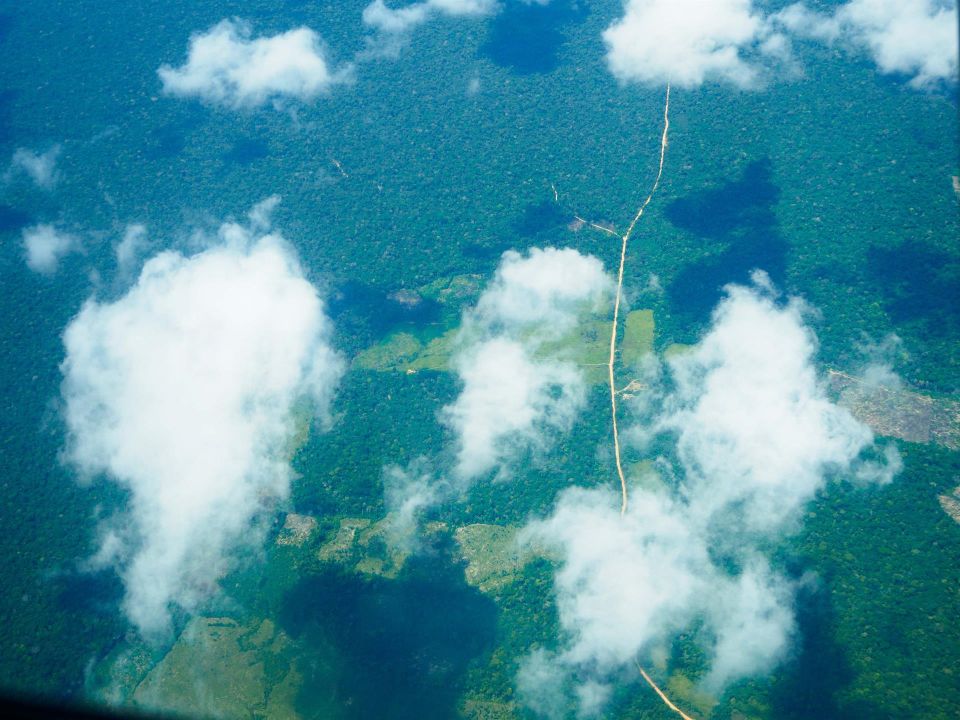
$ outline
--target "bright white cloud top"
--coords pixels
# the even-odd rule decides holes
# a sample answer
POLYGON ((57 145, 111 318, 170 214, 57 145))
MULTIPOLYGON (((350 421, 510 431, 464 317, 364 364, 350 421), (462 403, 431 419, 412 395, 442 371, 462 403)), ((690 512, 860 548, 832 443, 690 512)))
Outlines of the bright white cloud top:
POLYGON ((491 471, 523 448, 543 448, 548 430, 569 428, 585 401, 586 391, 582 370, 570 360, 537 352, 545 341, 558 338, 573 328, 582 312, 599 310, 610 299, 613 283, 597 258, 580 254, 574 249, 532 248, 526 257, 512 251, 505 253, 491 283, 472 310, 466 312, 454 364, 464 388, 454 403, 443 409, 444 420, 457 436, 456 477, 470 479, 491 471))
POLYGON ((634 488, 626 517, 620 518, 616 494, 610 489, 570 489, 562 494, 552 515, 527 527, 526 538, 557 550, 563 561, 554 581, 566 643, 558 653, 533 655, 520 674, 519 685, 529 704, 550 715, 569 676, 595 685, 637 657, 668 649, 670 640, 697 621, 705 622, 700 635, 711 666, 704 686, 713 692, 740 678, 767 671, 785 656, 794 630, 793 583, 771 569, 762 549, 796 528, 804 507, 834 476, 888 483, 901 464, 893 446, 888 449, 885 460, 868 460, 864 454, 878 454, 871 431, 829 400, 815 369, 816 338, 805 322, 807 310, 800 300, 779 304, 763 275, 753 287, 730 287, 714 315, 712 328, 695 348, 669 362, 671 385, 655 382, 652 418, 640 428, 644 437, 672 438, 677 448, 676 489, 634 488), (739 570, 733 572, 715 558, 729 558, 739 570))
POLYGON ((165 631, 174 605, 191 610, 210 597, 241 548, 257 548, 273 506, 288 496, 292 477, 289 459, 291 441, 305 410, 328 423, 329 406, 344 363, 330 345, 332 327, 318 292, 304 277, 293 250, 278 234, 259 234, 230 223, 221 227, 220 244, 188 258, 170 250, 151 258, 128 293, 112 303, 89 300, 66 330, 63 391, 69 440, 66 456, 85 476, 104 475, 131 492, 126 512, 105 522, 98 562, 115 565, 125 584, 124 612, 145 635, 165 631))
POLYGON ((607 63, 614 76, 622 82, 637 82, 650 85, 672 84, 681 87, 696 87, 707 81, 721 81, 745 88, 755 86, 759 77, 758 67, 746 57, 751 53, 756 54, 771 35, 765 16, 753 7, 752 0, 625 0, 624 15, 602 33, 607 49, 607 63))
POLYGON ((776 20, 798 36, 840 43, 868 52, 882 73, 911 76, 910 85, 917 87, 926 87, 942 82, 956 83, 958 64, 957 5, 947 0, 851 0, 831 14, 820 13, 812 10, 802 3, 795 3, 779 13, 776 20))
POLYGON ((50 190, 56 185, 59 174, 55 165, 63 148, 58 143, 43 153, 37 153, 26 148, 19 148, 14 152, 11 162, 11 171, 22 171, 39 187, 46 190, 50 190))
POLYGON ((234 108, 250 108, 285 99, 309 101, 329 91, 334 85, 348 81, 351 73, 351 67, 332 68, 319 37, 311 28, 302 27, 272 36, 252 38, 252 29, 247 23, 225 19, 204 33, 194 34, 190 40, 187 61, 182 67, 162 66, 158 71, 166 93, 183 97, 195 97, 207 103, 234 108))
POLYGON ((707 82, 723 82, 745 89, 759 87, 773 66, 793 63, 791 39, 799 37, 840 44, 869 53, 881 72, 908 75, 915 88, 956 81, 958 57, 957 6, 948 0, 851 0, 830 14, 813 11, 800 2, 771 15, 753 0, 624 0, 624 15, 603 32, 609 69, 618 80, 653 85, 671 84, 691 89, 707 82))
POLYGON ((756 287, 730 286, 727 296, 714 312, 713 327, 692 353, 678 357, 669 364, 676 389, 666 397, 663 412, 653 431, 675 433, 678 453, 685 469, 686 491, 697 499, 694 508, 705 520, 727 514, 746 532, 774 532, 786 526, 823 485, 825 476, 833 472, 848 472, 862 450, 873 442, 873 431, 828 399, 815 367, 816 338, 803 321, 807 309, 800 300, 792 300, 783 307, 776 306, 764 275, 756 287))
POLYGON ((59 230, 51 224, 40 224, 24 229, 22 235, 22 245, 24 249, 28 267, 35 272, 46 275, 54 275, 59 267, 60 260, 69 253, 80 250, 81 246, 79 240, 74 236, 59 230))
POLYGON ((469 348, 460 355, 456 364, 463 389, 455 402, 444 410, 444 419, 457 435, 458 446, 455 473, 459 478, 472 478, 488 472, 524 448, 541 449, 545 444, 545 433, 552 428, 568 429, 585 402, 585 387, 581 371, 570 362, 535 358, 519 341, 495 336, 469 348))

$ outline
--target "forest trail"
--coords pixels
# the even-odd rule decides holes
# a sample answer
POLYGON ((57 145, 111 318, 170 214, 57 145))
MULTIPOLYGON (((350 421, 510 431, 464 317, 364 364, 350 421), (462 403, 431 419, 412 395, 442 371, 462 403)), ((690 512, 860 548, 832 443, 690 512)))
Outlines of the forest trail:
POLYGON ((678 707, 674 704, 645 671, 637 660, 636 665, 642 677, 650 686, 667 706, 685 720, 695 720, 685 713, 678 707))
MULTIPOLYGON (((668 141, 669 125, 670 84, 666 88, 663 117, 663 126, 657 175, 649 193, 633 217, 626 231, 621 235, 611 228, 595 223, 575 214, 574 218, 583 224, 601 232, 617 237, 621 242, 621 250, 612 323, 607 367, 610 393, 612 427, 616 467, 621 488, 621 517, 625 516, 628 506, 628 490, 622 464, 618 425, 617 394, 633 387, 634 380, 622 391, 617 391, 614 367, 618 332, 618 326, 627 248, 632 234, 659 187, 662 178, 668 141)), ((635 662, 641 676, 667 706, 671 710, 685 720, 695 720, 675 705, 646 672, 637 660, 635 662)), ((555 201, 560 201, 556 188, 552 185, 555 201)))
MULTIPOLYGON (((621 251, 611 332, 608 367, 612 425, 616 466, 621 488, 621 516, 625 515, 628 505, 628 494, 627 485, 622 465, 619 436, 614 366, 620 308, 627 247, 634 229, 658 189, 663 172, 666 151, 668 143, 670 88, 667 84, 664 108, 664 120, 658 170, 655 181, 648 195, 637 211, 625 233, 621 237, 621 251)), ((616 233, 600 226, 587 222, 593 227, 615 235, 616 233)))

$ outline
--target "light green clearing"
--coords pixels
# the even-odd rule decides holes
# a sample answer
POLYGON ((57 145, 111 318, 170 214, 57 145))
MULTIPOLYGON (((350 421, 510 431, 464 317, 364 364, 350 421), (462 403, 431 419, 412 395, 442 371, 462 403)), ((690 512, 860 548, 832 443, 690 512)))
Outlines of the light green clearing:
POLYGON ((483 284, 483 276, 476 274, 466 274, 464 275, 456 275, 449 278, 441 278, 419 288, 417 292, 421 296, 445 304, 461 304, 465 302, 474 300, 480 295, 483 284))
POLYGON ((390 536, 395 519, 391 514, 375 523, 365 518, 342 518, 337 533, 331 541, 323 545, 318 552, 318 559, 323 562, 337 564, 347 567, 360 574, 379 576, 392 579, 398 577, 411 552, 392 541, 390 536))
POLYGON ((515 703, 488 700, 481 698, 467 697, 460 706, 460 715, 467 720, 511 720, 518 716, 515 703))
POLYGON ((664 493, 668 492, 668 486, 658 471, 653 461, 648 459, 644 459, 630 464, 626 467, 626 475, 631 486, 639 489, 657 493, 664 493))
MULTIPOLYGON (((517 542, 518 528, 485 524, 474 524, 458 528, 453 534, 462 558, 468 563, 464 571, 466 582, 486 593, 494 593, 513 581, 528 562, 535 557, 543 554, 532 548, 522 549, 517 542)), ((335 536, 319 549, 318 558, 323 562, 338 564, 360 574, 375 575, 392 579, 398 576, 410 554, 408 550, 398 546, 390 537, 393 518, 389 515, 376 523, 364 518, 342 518, 335 536)), ((448 533, 448 527, 443 523, 434 523, 423 529, 427 534, 448 533)))
POLYGON ((663 358, 668 361, 680 357, 693 350, 695 346, 686 344, 674 343, 666 347, 663 352, 663 358))
MULTIPOLYGON (((358 368, 382 372, 403 372, 411 374, 424 370, 449 371, 459 329, 454 328, 425 342, 409 332, 395 332, 375 345, 359 353, 354 362, 358 368)), ((585 315, 577 326, 560 338, 539 344, 535 354, 538 360, 550 358, 571 361, 582 367, 588 384, 601 384, 607 381, 606 365, 608 360, 610 324, 608 320, 592 315, 585 315)), ((644 356, 653 351, 655 324, 652 310, 636 310, 627 314, 619 349, 622 363, 634 367, 644 356)))
POLYGON ((169 652, 147 675, 133 693, 133 705, 151 711, 193 717, 249 718, 266 716, 272 718, 293 718, 297 717, 293 704, 302 679, 296 667, 288 661, 291 640, 269 620, 242 626, 233 619, 197 617, 192 620, 169 652))
POLYGON ((942 495, 938 496, 938 500, 942 509, 956 522, 960 523, 960 485, 953 490, 952 495, 942 495))
POLYGON ((466 582, 485 593, 494 593, 513 581, 519 572, 532 557, 531 553, 523 551, 517 543, 517 528, 485 524, 474 524, 458 528, 454 535, 462 556, 468 562, 465 572, 466 582))
POLYGON ((694 682, 681 672, 675 672, 670 675, 667 684, 667 695, 677 702, 682 704, 685 710, 694 710, 703 717, 709 717, 718 702, 716 698, 700 689, 694 682))
POLYGON ((653 352, 655 329, 655 325, 653 311, 641 309, 633 311, 627 314, 623 338, 620 348, 621 361, 628 366, 635 366, 648 354, 653 352))

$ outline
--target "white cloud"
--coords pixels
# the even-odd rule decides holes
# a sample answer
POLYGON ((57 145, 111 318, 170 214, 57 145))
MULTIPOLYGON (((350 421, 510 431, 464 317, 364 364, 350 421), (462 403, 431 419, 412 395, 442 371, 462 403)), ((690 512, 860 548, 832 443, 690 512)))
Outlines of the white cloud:
MULTIPOLYGON (((452 364, 463 386, 456 399, 441 410, 440 419, 455 435, 451 474, 429 472, 422 457, 406 469, 392 466, 385 469, 384 480, 388 510, 407 520, 398 524, 408 535, 416 529, 416 518, 425 508, 458 495, 480 476, 496 471, 499 478, 508 476, 510 463, 524 453, 546 451, 554 435, 567 431, 586 402, 586 385, 581 368, 557 348, 546 348, 545 343, 561 338, 576 326, 579 316, 609 307, 614 283, 597 258, 580 254, 574 249, 534 248, 525 256, 511 250, 503 255, 494 277, 475 305, 466 311, 454 342, 452 364)), ((410 545, 405 536, 399 544, 410 545)))
POLYGON ((546 662, 542 654, 533 658, 534 669, 524 671, 522 688, 538 705, 550 708, 541 693, 554 692, 574 677, 587 684, 601 682, 619 668, 663 650, 677 634, 702 621, 698 636, 711 665, 703 685, 715 692, 736 679, 768 671, 786 654, 794 631, 793 583, 772 569, 762 552, 784 535, 794 531, 805 506, 832 476, 885 481, 900 465, 893 445, 885 465, 864 458, 876 450, 870 430, 828 400, 815 368, 816 338, 804 322, 810 311, 797 299, 779 304, 766 277, 757 274, 753 288, 732 286, 714 314, 712 328, 692 350, 670 361, 666 378, 657 380, 644 406, 654 410, 635 436, 673 441, 678 465, 670 470, 676 481, 660 490, 633 488, 627 515, 621 518, 614 490, 573 488, 563 492, 551 517, 527 525, 523 538, 554 548, 563 559, 554 579, 564 645, 546 662), (531 687, 532 678, 541 678, 541 685, 531 687))
POLYGON ((191 37, 186 65, 177 68, 162 66, 158 71, 165 93, 186 97, 196 97, 208 103, 235 108, 250 108, 262 105, 272 100, 287 98, 309 101, 326 92, 334 85, 348 80, 352 69, 348 66, 337 69, 331 68, 326 52, 317 34, 310 28, 302 27, 272 36, 253 38, 250 26, 240 21, 224 20, 207 31, 191 37))
POLYGON ((268 231, 273 223, 273 214, 276 208, 281 203, 281 197, 275 194, 268 197, 258 203, 248 212, 248 219, 252 229, 256 231, 268 231))
POLYGON ((467 348, 457 357, 456 368, 464 387, 455 402, 443 409, 444 422, 457 434, 458 445, 455 475, 465 480, 488 472, 525 448, 543 449, 549 429, 567 430, 586 401, 586 389, 581 370, 571 362, 535 359, 519 341, 498 336, 467 348))
POLYGON ((910 84, 915 87, 926 87, 941 82, 956 82, 958 66, 957 8, 955 3, 944 0, 850 0, 831 15, 810 10, 805 4, 797 3, 778 13, 776 20, 797 35, 829 42, 840 42, 869 52, 881 72, 901 74, 911 76, 910 84))
MULTIPOLYGON (((760 78, 760 68, 746 56, 758 49, 756 45, 769 38, 770 30, 764 14, 753 7, 752 0, 626 0, 623 16, 604 31, 603 36, 608 51, 607 63, 614 76, 622 82, 637 82, 653 85, 670 83, 682 87, 696 87, 707 81, 725 81, 744 88, 755 86, 760 78)), ((782 52, 782 47, 772 48, 782 52)))
POLYGON ((773 19, 780 26, 797 36, 811 38, 831 42, 837 39, 840 33, 840 24, 834 16, 810 10, 804 3, 796 3, 785 8, 776 14, 773 19))
POLYGON ((415 550, 418 544, 417 530, 420 514, 426 509, 438 502, 446 488, 434 479, 425 458, 419 458, 407 469, 394 465, 385 468, 383 477, 385 502, 390 520, 388 527, 387 538, 391 545, 408 552, 415 550))
POLYGON ((328 422, 328 408, 344 363, 330 346, 331 325, 317 291, 305 278, 291 247, 277 234, 260 234, 234 224, 221 227, 221 244, 189 257, 168 250, 147 261, 135 286, 113 303, 89 300, 66 329, 63 391, 69 440, 65 456, 84 476, 104 475, 130 491, 129 503, 122 515, 108 524, 100 560, 114 564, 126 584, 124 608, 131 621, 146 635, 166 630, 172 606, 191 610, 212 595, 239 548, 256 547, 272 507, 288 495, 292 473, 287 459, 295 428, 294 407, 309 407, 314 415, 328 422))
POLYGON ((389 8, 383 0, 373 0, 364 10, 362 16, 364 24, 379 32, 389 34, 398 34, 407 32, 420 25, 437 15, 477 17, 493 13, 498 7, 497 0, 425 0, 397 8, 389 8))
POLYGON ((542 357, 538 351, 545 340, 556 339, 574 327, 581 313, 599 310, 608 302, 614 284, 597 258, 582 255, 574 249, 532 248, 526 258, 513 251, 505 252, 494 278, 473 309, 465 313, 454 364, 464 388, 455 402, 443 409, 443 419, 457 434, 456 476, 466 481, 490 471, 525 448, 543 449, 550 429, 567 429, 585 402, 586 392, 581 368, 563 357, 542 357))
POLYGON ((795 631, 793 608, 794 586, 787 579, 773 572, 764 558, 752 557, 738 576, 730 579, 724 578, 706 611, 710 628, 715 634, 711 655, 711 670, 703 682, 705 687, 715 691, 721 689, 731 681, 766 671, 783 658, 795 631))
POLYGON ((556 338, 562 335, 574 326, 580 312, 601 310, 610 300, 613 285, 600 260, 572 249, 532 248, 526 258, 514 251, 504 253, 493 280, 480 298, 475 311, 468 318, 470 323, 495 332, 536 332, 538 337, 556 338))
POLYGON ((816 337, 803 321, 808 309, 799 299, 778 307, 769 289, 761 284, 752 288, 733 285, 714 313, 713 327, 693 352, 674 358, 669 367, 677 388, 666 398, 661 416, 652 431, 675 433, 678 453, 687 471, 686 491, 697 498, 696 509, 705 517, 734 512, 744 530, 769 531, 783 526, 822 487, 826 473, 846 470, 862 450, 873 442, 873 433, 846 410, 830 402, 815 369, 816 337))
POLYGON ((19 170, 27 174, 38 187, 49 190, 55 186, 59 178, 59 173, 56 168, 56 163, 62 150, 62 146, 58 144, 43 153, 37 153, 25 148, 16 148, 11 161, 11 171, 19 170))
POLYGON ((146 227, 142 224, 132 223, 127 226, 120 241, 114 248, 118 269, 121 275, 128 276, 132 273, 149 244, 146 227))
POLYGON ((896 373, 894 369, 894 362, 901 356, 906 355, 902 339, 895 334, 891 333, 879 341, 874 341, 870 336, 865 336, 863 341, 858 348, 865 359, 865 363, 859 374, 859 378, 867 387, 874 388, 882 387, 896 390, 902 388, 902 380, 896 373))
POLYGON ((576 688, 576 692, 578 709, 578 715, 587 717, 595 715, 601 711, 603 707, 608 701, 612 692, 612 687, 608 684, 598 682, 594 680, 588 680, 576 688))
POLYGON ((74 236, 59 230, 54 226, 49 224, 39 224, 22 230, 22 245, 26 254, 26 263, 31 270, 46 275, 53 275, 58 269, 60 260, 67 254, 82 249, 79 240, 74 236))
POLYGON ((563 673, 559 672, 553 656, 542 648, 538 648, 530 653, 523 661, 518 669, 516 684, 518 695, 522 703, 537 714, 551 718, 563 717, 564 711, 564 682, 563 673))

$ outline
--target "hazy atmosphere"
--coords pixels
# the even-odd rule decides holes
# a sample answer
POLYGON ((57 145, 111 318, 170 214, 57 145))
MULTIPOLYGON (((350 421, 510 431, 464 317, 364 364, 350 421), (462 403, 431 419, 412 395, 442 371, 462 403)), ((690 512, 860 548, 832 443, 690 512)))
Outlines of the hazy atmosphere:
POLYGON ((168 717, 763 720, 956 718, 960 712, 960 150, 958 146, 958 8, 953 0, 386 0, 133 3, 0 0, 0 328, 2 553, 0 688, 10 698, 168 717))

